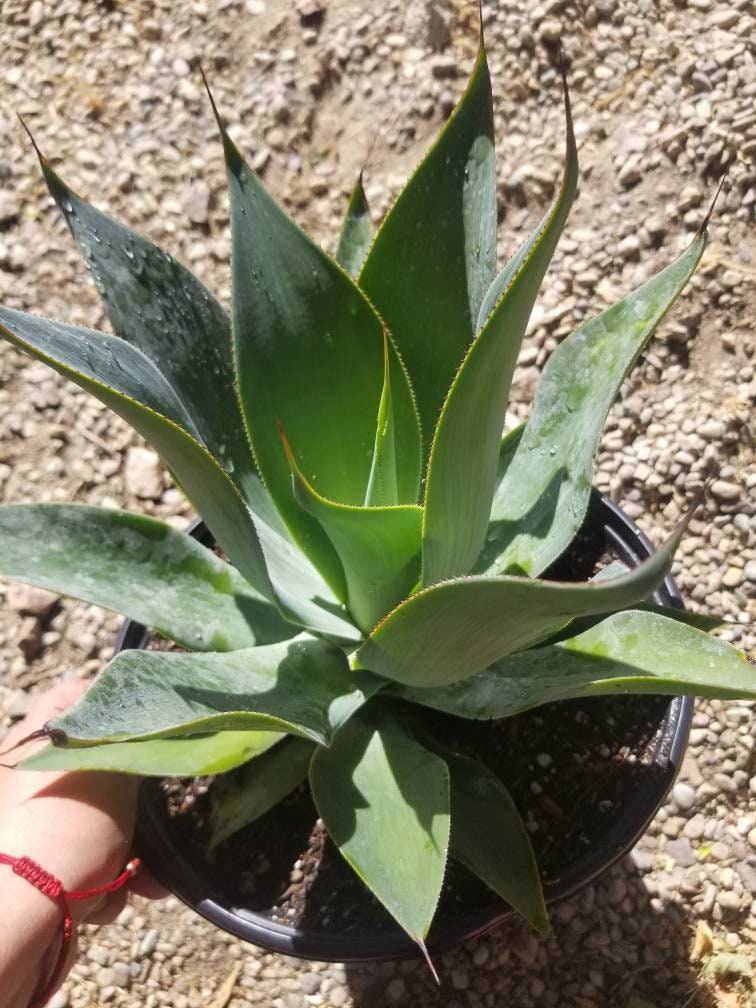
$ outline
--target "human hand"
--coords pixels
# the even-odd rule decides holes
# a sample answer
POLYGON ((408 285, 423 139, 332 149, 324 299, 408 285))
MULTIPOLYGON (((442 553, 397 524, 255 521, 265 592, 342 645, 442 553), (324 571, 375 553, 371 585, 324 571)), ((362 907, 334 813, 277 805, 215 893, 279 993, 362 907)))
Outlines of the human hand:
MULTIPOLYGON (((138 778, 118 774, 91 772, 39 772, 0 768, 0 852, 17 857, 27 855, 61 881, 65 890, 80 890, 105 885, 114 879, 129 858, 134 826, 138 778)), ((25 1008, 49 981, 60 950, 62 920, 60 907, 7 867, 0 865, 0 1008, 25 1008)), ((11 731, 1 746, 6 751, 72 704, 87 688, 81 681, 69 680, 58 685, 40 698, 27 718, 11 731)), ((70 904, 75 922, 104 923, 114 920, 126 901, 127 891, 70 904)), ((21 761, 43 743, 31 742, 13 751, 12 762, 21 761)), ((148 886, 140 886, 138 875, 130 889, 153 895, 148 886)), ((72 942, 65 974, 73 961, 76 941, 72 942)))

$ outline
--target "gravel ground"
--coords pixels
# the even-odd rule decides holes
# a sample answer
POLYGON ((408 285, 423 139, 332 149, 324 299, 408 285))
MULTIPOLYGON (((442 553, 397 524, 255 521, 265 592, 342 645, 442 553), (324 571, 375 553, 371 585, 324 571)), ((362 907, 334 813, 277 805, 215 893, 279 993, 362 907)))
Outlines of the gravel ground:
MULTIPOLYGON (((562 118, 553 44, 559 39, 568 58, 582 164, 581 191, 534 316, 516 379, 514 411, 522 416, 546 354, 581 320, 656 271, 682 248, 702 219, 724 165, 731 167, 702 268, 631 378, 609 420, 595 478, 656 540, 672 527, 690 493, 710 479, 710 495, 682 547, 674 571, 688 603, 733 620, 725 635, 753 651, 756 571, 753 440, 756 237, 756 70, 752 53, 756 10, 751 0, 542 0, 484 7, 497 113, 502 258, 542 213, 559 178, 562 118)), ((11 306, 105 328, 103 310, 41 182, 15 113, 25 116, 40 145, 73 186, 180 256, 226 301, 229 295, 228 221, 220 146, 197 75, 201 60, 234 137, 275 194, 313 235, 332 248, 347 192, 369 152, 366 186, 376 216, 384 210, 461 91, 474 55, 477 11, 462 0, 386 1, 378 7, 344 0, 99 0, 2 0, 0 135, 0 296, 11 306)), ((734 1008, 756 1004, 756 767, 753 708, 745 704, 699 704, 690 749, 675 790, 632 856, 579 896, 554 908, 554 935, 540 940, 521 925, 506 926, 442 959, 440 991, 418 963, 353 968, 303 963, 262 953, 217 933, 174 901, 129 906, 112 928, 85 930, 79 964, 54 1006, 282 1007, 399 1005, 612 1008, 734 1008)), ((45 369, 4 346, 0 348, 0 493, 5 501, 58 499, 127 507, 185 523, 187 510, 155 458, 119 420, 45 369)), ((86 606, 0 586, 0 731, 27 710, 31 694, 62 675, 89 676, 109 657, 117 618, 86 606)))

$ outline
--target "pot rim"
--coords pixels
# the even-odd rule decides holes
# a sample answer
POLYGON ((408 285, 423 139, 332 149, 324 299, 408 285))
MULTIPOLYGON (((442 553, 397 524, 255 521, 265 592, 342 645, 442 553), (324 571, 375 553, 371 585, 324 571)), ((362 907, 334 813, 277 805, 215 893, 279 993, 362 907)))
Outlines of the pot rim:
MULTIPOLYGON (((161 824, 160 813, 141 788, 135 842, 137 850, 152 873, 183 902, 207 920, 240 939, 278 953, 319 961, 353 962, 415 958, 420 955, 417 945, 400 930, 363 935, 326 933, 277 923, 246 908, 225 905, 206 895, 207 887, 172 843, 161 824)), ((574 894, 618 862, 635 845, 662 804, 680 769, 690 730, 694 700, 692 696, 671 697, 659 729, 651 761, 658 772, 643 783, 621 809, 605 839, 593 846, 576 868, 547 883, 544 894, 549 905, 574 894)), ((631 567, 655 551, 653 545, 635 523, 613 501, 593 490, 584 522, 599 522, 609 543, 631 567)), ((493 894, 491 903, 433 926, 426 942, 430 953, 436 954, 483 934, 517 914, 493 894)), ((144 646, 147 628, 126 619, 117 637, 115 651, 144 646)), ((670 575, 653 597, 657 603, 684 608, 682 598, 670 575)), ((188 531, 199 539, 210 538, 202 520, 196 520, 188 531)))

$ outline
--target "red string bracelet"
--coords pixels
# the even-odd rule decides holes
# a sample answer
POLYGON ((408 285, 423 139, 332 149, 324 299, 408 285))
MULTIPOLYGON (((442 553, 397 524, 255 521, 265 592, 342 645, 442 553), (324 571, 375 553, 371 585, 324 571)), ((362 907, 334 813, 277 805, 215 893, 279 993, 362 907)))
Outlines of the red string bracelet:
POLYGON ((15 857, 0 852, 0 864, 9 865, 14 873, 28 882, 58 905, 63 915, 62 943, 52 976, 41 996, 32 1003, 28 1008, 42 1008, 57 988, 61 980, 73 932, 73 919, 69 903, 116 892, 134 876, 140 867, 140 860, 136 858, 130 861, 118 877, 106 885, 78 891, 66 891, 59 879, 46 871, 29 857, 15 857))

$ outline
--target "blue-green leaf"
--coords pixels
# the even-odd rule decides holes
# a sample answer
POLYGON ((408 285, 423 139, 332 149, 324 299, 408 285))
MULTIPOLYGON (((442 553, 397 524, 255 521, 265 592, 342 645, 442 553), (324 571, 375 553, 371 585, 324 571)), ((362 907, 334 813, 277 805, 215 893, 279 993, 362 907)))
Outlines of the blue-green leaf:
MULTIPOLYGON (((318 492, 341 503, 362 505, 368 481, 383 374, 383 325, 369 303, 348 275, 298 228, 269 196, 221 126, 230 194, 232 230, 233 327, 241 403, 260 473, 291 534, 341 600, 347 595, 344 574, 334 549, 318 522, 295 501, 288 467, 275 424, 280 420, 297 446, 303 470, 318 492)), ((404 398, 404 407, 395 411, 402 421, 396 432, 397 455, 404 470, 419 465, 419 429, 409 384, 400 366, 391 390, 395 403, 404 398)), ((418 475, 409 480, 417 488, 418 475)))
POLYGON ((267 598, 274 596, 251 515, 229 475, 191 432, 191 423, 182 404, 156 367, 140 350, 117 337, 0 307, 0 334, 22 350, 43 362, 93 395, 117 413, 156 448, 187 496, 202 516, 219 544, 245 579, 267 598))
POLYGON ((42 172, 50 192, 62 212, 102 298, 115 334, 142 352, 150 360, 189 415, 191 425, 187 427, 220 462, 245 497, 247 481, 256 474, 251 449, 246 436, 235 383, 230 321, 222 306, 188 269, 154 244, 95 208, 71 189, 38 151, 42 172))
POLYGON ((221 731, 186 738, 176 737, 112 743, 85 747, 65 748, 49 745, 20 763, 19 768, 25 770, 52 771, 68 770, 72 771, 93 770, 161 777, 170 776, 181 777, 224 773, 263 753, 284 736, 273 731, 221 731))
POLYGON ((420 745, 392 715, 388 707, 375 705, 358 714, 337 733, 329 747, 317 749, 311 762, 310 780, 313 797, 329 834, 349 864, 403 928, 421 946, 431 923, 443 883, 449 836, 449 776, 444 761, 420 745))
POLYGON ((420 534, 422 511, 419 507, 408 505, 388 507, 357 507, 338 504, 319 495, 305 478, 282 431, 284 447, 291 470, 295 497, 302 507, 320 521, 339 557, 346 576, 348 607, 357 625, 367 632, 384 616, 407 596, 417 583, 420 567, 420 534))
POLYGON ((228 730, 283 731, 326 744, 341 725, 383 684, 374 677, 350 672, 345 654, 337 647, 303 634, 292 641, 224 653, 185 653, 138 651, 121 652, 100 674, 84 696, 66 712, 49 723, 64 733, 66 745, 77 746, 160 737, 185 736, 228 730))
POLYGON ((285 640, 296 635, 297 628, 283 619, 277 608, 253 589, 238 572, 190 536, 158 520, 122 511, 68 504, 33 504, 0 506, 0 574, 111 609, 152 628, 189 649, 224 651, 285 640))
POLYGON ((353 277, 357 277, 362 267, 373 239, 373 228, 370 220, 369 209, 363 186, 361 173, 350 196, 336 251, 336 261, 353 277))
POLYGON ((494 276, 496 257, 496 216, 495 163, 491 85, 484 49, 482 45, 465 94, 434 144, 397 199, 380 227, 358 281, 387 323, 407 367, 416 396, 426 456, 443 402, 455 373, 471 341, 483 296, 494 276))
POLYGON ((310 761, 315 748, 313 743, 305 739, 290 737, 259 755, 236 774, 223 777, 214 783, 211 790, 211 830, 210 849, 214 848, 224 840, 263 815, 281 801, 302 782, 307 779, 310 761))
POLYGON ((565 90, 566 130, 566 159, 562 185, 553 206, 519 253, 517 268, 507 275, 507 282, 492 311, 467 352, 444 403, 434 437, 428 469, 423 530, 423 584, 427 585, 470 572, 485 540, 497 474, 503 429, 512 376, 521 344, 540 286, 564 227, 576 191, 578 175, 577 155, 569 102, 565 90))
POLYGON ((687 694, 715 698, 756 698, 756 664, 738 649, 697 629, 655 613, 631 610, 615 614, 580 634, 551 646, 542 647, 508 656, 470 678, 440 689, 403 688, 400 692, 406 699, 466 718, 487 719, 508 717, 541 704, 583 696, 642 693, 669 695, 687 694))
POLYGON ((356 654, 355 665, 392 680, 418 687, 444 686, 465 679, 507 655, 539 643, 576 617, 611 611, 632 605, 655 591, 668 572, 672 557, 684 530, 683 523, 660 550, 635 569, 614 578, 582 584, 553 582, 513 577, 488 578, 472 577, 448 581, 416 593, 399 606, 374 630, 356 654))
POLYGON ((532 410, 513 457, 497 482, 485 543, 476 563, 475 571, 497 574, 517 570, 537 577, 569 544, 584 519, 590 493, 593 460, 609 408, 616 397, 619 387, 661 320, 687 284, 703 253, 706 237, 703 231, 678 259, 630 295, 580 327, 552 353, 538 385, 532 410))
POLYGON ((444 749, 441 753, 449 769, 451 786, 451 812, 452 816, 451 855, 463 864, 520 913, 539 931, 547 932, 549 927, 541 880, 528 833, 509 792, 499 778, 480 762, 444 749))

